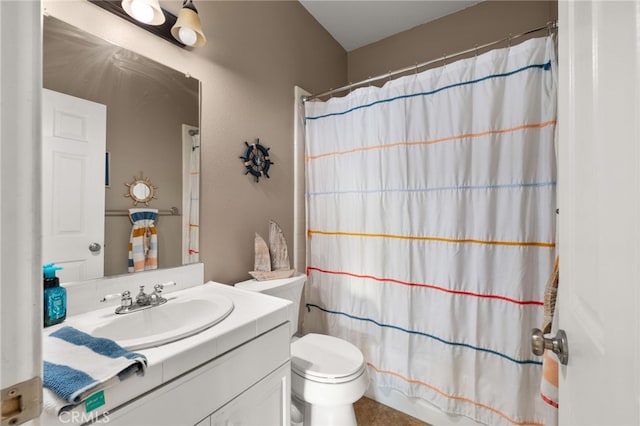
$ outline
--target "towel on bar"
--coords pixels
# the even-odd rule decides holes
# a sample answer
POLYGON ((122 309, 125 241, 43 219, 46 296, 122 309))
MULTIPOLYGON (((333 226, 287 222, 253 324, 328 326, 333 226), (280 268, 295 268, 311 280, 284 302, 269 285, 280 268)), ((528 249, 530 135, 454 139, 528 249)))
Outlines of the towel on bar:
POLYGON ((94 337, 67 325, 44 337, 43 344, 43 387, 51 391, 54 397, 52 402, 47 403, 45 397, 45 405, 54 406, 59 410, 79 404, 91 395, 98 391, 117 384, 134 374, 143 375, 147 365, 147 361, 144 355, 126 350, 110 339, 94 337))
MULTIPOLYGON (((543 355, 543 367, 540 392, 540 396, 548 408, 548 412, 546 424, 550 426, 557 424, 559 401, 559 384, 558 380, 559 362, 557 355, 553 351, 546 349, 543 355)), ((546 285, 544 301, 544 321, 542 330, 546 337, 550 338, 556 335, 557 329, 557 323, 552 322, 557 313, 557 291, 559 283, 559 259, 556 258, 553 271, 546 285)))
POLYGON ((155 224, 158 217, 158 209, 132 208, 129 211, 130 218, 133 224, 129 244, 128 267, 128 272, 135 272, 147 270, 157 269, 158 265, 157 259, 158 251, 157 233, 155 224))

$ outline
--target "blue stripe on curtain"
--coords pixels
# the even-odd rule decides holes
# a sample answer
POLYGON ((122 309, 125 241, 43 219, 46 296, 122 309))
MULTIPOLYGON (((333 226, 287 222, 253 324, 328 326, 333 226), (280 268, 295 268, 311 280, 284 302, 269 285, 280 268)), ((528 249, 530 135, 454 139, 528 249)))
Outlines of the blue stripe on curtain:
POLYGON ((435 89, 427 92, 415 93, 380 100, 367 104, 351 108, 345 111, 315 116, 307 116, 305 120, 315 120, 338 115, 344 115, 359 109, 366 108, 377 105, 381 103, 392 102, 398 100, 421 96, 426 96, 435 94, 440 92, 446 90, 467 85, 476 84, 490 79, 507 77, 521 72, 536 69, 541 69, 548 72, 551 68, 551 60, 543 64, 533 64, 508 72, 490 75, 477 79, 465 82, 460 82, 435 89))
POLYGON ((518 364, 527 364, 542 365, 543 362, 529 359, 522 360, 514 358, 503 353, 490 349, 459 342, 450 341, 437 336, 426 333, 408 329, 389 324, 385 324, 371 318, 360 317, 343 312, 333 311, 310 303, 306 304, 307 308, 315 308, 325 312, 336 315, 342 315, 355 320, 370 322, 380 327, 392 328, 407 333, 421 335, 437 341, 441 343, 453 346, 459 346, 478 351, 486 352, 501 357, 518 364))
POLYGON ((460 414, 486 424, 546 424, 549 420, 540 398, 541 360, 530 353, 530 329, 542 326, 544 288, 556 258, 556 185, 555 138, 556 116, 556 58, 552 38, 532 39, 517 45, 388 82, 383 88, 369 87, 358 89, 343 98, 306 102, 307 285, 305 299, 309 307, 303 319, 303 332, 327 333, 353 342, 361 349, 371 370, 371 385, 377 389, 392 388, 408 396, 421 398, 450 413, 460 414))

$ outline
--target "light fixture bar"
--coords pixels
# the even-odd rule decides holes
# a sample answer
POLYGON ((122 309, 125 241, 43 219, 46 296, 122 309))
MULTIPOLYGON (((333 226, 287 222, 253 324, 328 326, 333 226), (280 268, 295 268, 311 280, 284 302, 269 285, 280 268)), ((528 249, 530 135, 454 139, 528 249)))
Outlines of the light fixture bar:
POLYGON ((166 40, 180 47, 184 47, 186 45, 175 39, 171 33, 171 29, 177 21, 177 17, 164 9, 161 9, 165 16, 165 23, 158 25, 148 25, 138 21, 126 13, 126 11, 122 8, 120 0, 88 0, 89 2, 106 10, 138 26, 152 33, 157 36, 166 40))

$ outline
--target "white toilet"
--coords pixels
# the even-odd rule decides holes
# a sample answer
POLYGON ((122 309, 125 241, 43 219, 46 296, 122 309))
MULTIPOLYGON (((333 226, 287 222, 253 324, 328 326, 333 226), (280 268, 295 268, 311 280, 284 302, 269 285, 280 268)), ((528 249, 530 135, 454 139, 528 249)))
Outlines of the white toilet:
POLYGON ((298 423, 296 416, 302 414, 298 410, 303 411, 304 426, 326 425, 355 426, 356 422, 353 404, 364 395, 369 383, 369 375, 361 351, 349 342, 332 336, 317 334, 308 334, 299 338, 295 337, 298 327, 298 315, 303 288, 307 277, 303 274, 297 274, 290 278, 265 281, 250 280, 235 284, 237 288, 259 292, 292 301, 293 305, 290 318, 292 329, 291 358, 292 374, 292 424, 298 423))

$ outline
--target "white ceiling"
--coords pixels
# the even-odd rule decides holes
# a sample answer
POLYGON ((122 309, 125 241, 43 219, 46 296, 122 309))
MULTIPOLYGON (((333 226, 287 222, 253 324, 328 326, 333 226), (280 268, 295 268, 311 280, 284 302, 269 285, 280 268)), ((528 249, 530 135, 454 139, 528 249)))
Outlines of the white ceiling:
MULTIPOLYGON (((478 3, 483 0, 298 0, 302 5, 333 37, 346 51, 350 51, 447 15, 461 10, 478 3)), ((182 6, 182 1, 176 0, 160 0, 161 7, 177 16, 182 6)))
POLYGON ((349 0, 299 0, 300 2, 347 52, 383 39, 392 35, 458 11, 478 3, 482 0, 471 0, 467 1, 457 0, 349 0))

